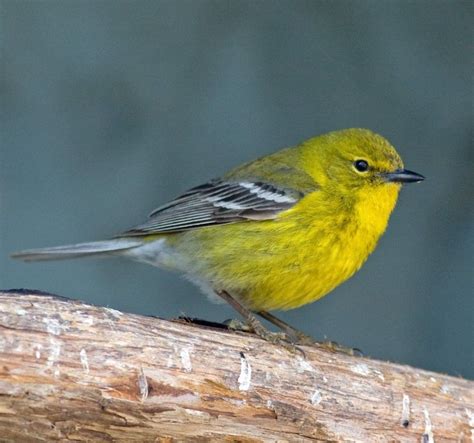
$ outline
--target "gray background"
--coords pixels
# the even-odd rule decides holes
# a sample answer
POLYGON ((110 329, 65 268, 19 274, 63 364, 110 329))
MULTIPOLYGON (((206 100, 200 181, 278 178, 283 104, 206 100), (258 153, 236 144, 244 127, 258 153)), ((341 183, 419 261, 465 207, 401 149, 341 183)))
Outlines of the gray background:
POLYGON ((144 220, 149 210, 193 186, 222 173, 234 165, 326 131, 346 127, 368 127, 385 135, 398 149, 407 167, 428 176, 426 182, 404 189, 386 235, 361 272, 317 303, 281 315, 311 334, 361 348, 368 355, 468 377, 474 376, 472 271, 473 243, 472 169, 472 58, 468 47, 472 43, 473 3, 469 1, 120 1, 17 1, 1 1, 1 61, 0 288, 37 288, 126 311, 169 317, 184 314, 219 321, 234 316, 229 307, 212 305, 187 282, 174 275, 147 266, 119 260, 89 260, 27 265, 7 258, 13 250, 105 238, 144 220))

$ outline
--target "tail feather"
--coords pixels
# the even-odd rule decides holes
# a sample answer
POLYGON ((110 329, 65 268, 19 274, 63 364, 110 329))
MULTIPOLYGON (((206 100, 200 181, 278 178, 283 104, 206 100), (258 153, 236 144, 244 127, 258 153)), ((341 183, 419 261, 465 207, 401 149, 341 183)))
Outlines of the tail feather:
POLYGON ((90 256, 108 255, 137 247, 143 244, 139 239, 113 239, 109 240, 83 243, 46 248, 34 249, 16 252, 11 255, 12 258, 27 261, 37 261, 56 260, 69 259, 90 256))

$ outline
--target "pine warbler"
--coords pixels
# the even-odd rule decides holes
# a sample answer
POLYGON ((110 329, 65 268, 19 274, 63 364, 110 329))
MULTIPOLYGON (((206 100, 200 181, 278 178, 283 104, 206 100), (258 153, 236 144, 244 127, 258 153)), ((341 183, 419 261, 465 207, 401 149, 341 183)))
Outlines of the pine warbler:
POLYGON ((257 334, 272 341, 276 335, 266 330, 253 314, 257 314, 280 327, 295 341, 300 333, 266 311, 293 309, 319 299, 350 277, 359 269, 373 250, 386 228, 402 183, 422 181, 425 177, 404 169, 402 161, 394 148, 383 137, 365 129, 347 129, 322 135, 235 168, 223 176, 191 189, 175 199, 153 211, 146 222, 109 240, 17 252, 12 256, 26 261, 63 259, 87 256, 121 256, 182 273, 209 295, 222 297, 242 314, 257 334))

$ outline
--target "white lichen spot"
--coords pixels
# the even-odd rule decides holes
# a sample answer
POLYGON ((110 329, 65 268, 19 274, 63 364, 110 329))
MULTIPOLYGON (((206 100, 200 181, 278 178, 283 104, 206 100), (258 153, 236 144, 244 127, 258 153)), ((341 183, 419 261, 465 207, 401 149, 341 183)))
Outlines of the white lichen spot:
POLYGON ((324 375, 322 379, 324 383, 327 383, 328 381, 327 377, 325 376, 324 375))
POLYGON ((240 374, 238 378, 239 388, 239 390, 243 391, 247 391, 249 389, 251 382, 252 369, 249 362, 243 354, 241 354, 240 363, 241 363, 241 367, 240 374))
POLYGON ((190 356, 190 349, 186 348, 182 348, 180 352, 181 364, 184 371, 188 373, 192 371, 192 364, 190 356))
POLYGON ((50 350, 49 354, 47 358, 47 362, 48 366, 52 367, 55 364, 59 357, 61 352, 61 344, 62 343, 57 340, 51 340, 50 345, 50 350))
POLYGON ((381 371, 377 370, 375 370, 373 371, 378 378, 383 381, 385 381, 385 379, 384 375, 381 371))
POLYGON ((110 313, 114 318, 119 319, 123 314, 122 312, 111 308, 105 307, 106 308, 102 308, 107 312, 110 313))
POLYGON ((440 389, 440 392, 444 394, 450 394, 450 387, 447 385, 443 384, 440 389))
POLYGON ((43 318, 43 323, 45 323, 47 332, 54 335, 60 335, 62 327, 57 319, 47 318, 43 318))
POLYGON ((383 373, 379 370, 371 368, 366 364, 364 363, 359 363, 350 367, 351 371, 359 375, 365 376, 374 375, 378 378, 383 381, 385 381, 385 378, 383 373))
POLYGON ((297 359, 298 364, 297 367, 297 371, 298 373, 302 373, 305 371, 311 372, 315 372, 315 370, 309 362, 302 358, 303 357, 298 356, 297 359))
POLYGON ((88 357, 85 349, 81 349, 80 354, 80 359, 83 369, 86 374, 89 374, 89 368, 88 357))
POLYGON ((147 379, 145 374, 143 368, 140 368, 140 373, 138 379, 138 386, 140 393, 142 403, 143 402, 147 399, 149 392, 149 388, 147 379))
POLYGON ((166 366, 168 368, 172 367, 173 365, 173 356, 174 355, 170 354, 167 359, 166 366))
POLYGON ((209 413, 202 411, 190 409, 184 408, 184 411, 189 415, 201 417, 209 417, 209 413))
POLYGON ((43 346, 41 344, 37 344, 35 347, 35 356, 36 360, 39 360, 41 357, 41 350, 43 346))
POLYGON ((75 318, 83 323, 87 325, 92 325, 94 324, 94 320, 93 316, 89 315, 85 312, 80 310, 76 311, 75 312, 75 318))
POLYGON ((466 407, 465 411, 469 421, 468 423, 471 429, 471 442, 474 443, 474 413, 468 409, 466 407))
POLYGON ((466 407, 465 411, 467 416, 469 420, 469 426, 474 427, 474 413, 468 409, 466 407))
POLYGON ((82 322, 87 325, 90 326, 92 326, 94 323, 94 318, 91 316, 87 316, 89 315, 82 317, 82 322))
POLYGON ((288 371, 288 366, 284 360, 283 359, 276 363, 280 371, 284 373, 287 371, 288 371))
POLYGON ((363 376, 367 376, 370 374, 370 370, 368 366, 366 364, 362 363, 359 363, 350 367, 351 371, 355 373, 363 376))
POLYGON ((315 391, 312 395, 310 401, 312 405, 317 405, 321 403, 322 399, 322 395, 320 391, 319 390, 315 390, 315 391))
POLYGON ((242 407, 240 406, 245 406, 247 403, 245 399, 228 399, 228 402, 236 406, 242 407))
POLYGON ((59 377, 60 374, 59 365, 57 362, 60 356, 61 352, 61 341, 53 336, 59 334, 59 332, 56 334, 51 330, 49 334, 53 334, 49 336, 49 352, 46 363, 47 367, 51 369, 54 367, 54 373, 53 371, 55 377, 59 377))
POLYGON ((434 443, 433 427, 431 421, 428 410, 424 406, 423 411, 425 419, 425 428, 424 433, 422 437, 422 443, 434 443))
POLYGON ((403 426, 408 426, 410 422, 410 398, 407 394, 403 394, 402 405, 402 418, 401 418, 403 426))
POLYGON ((22 310, 21 308, 17 310, 16 313, 17 315, 22 316, 26 315, 27 313, 27 311, 23 309, 22 310))

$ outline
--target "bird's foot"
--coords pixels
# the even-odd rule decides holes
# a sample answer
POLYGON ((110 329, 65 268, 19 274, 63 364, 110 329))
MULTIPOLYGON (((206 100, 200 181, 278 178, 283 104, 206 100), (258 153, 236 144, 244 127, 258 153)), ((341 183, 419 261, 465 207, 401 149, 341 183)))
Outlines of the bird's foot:
POLYGON ((332 341, 318 341, 290 325, 267 311, 259 311, 258 315, 270 322, 282 330, 285 334, 288 340, 292 342, 294 345, 309 346, 320 346, 333 352, 338 352, 353 356, 363 356, 362 352, 358 349, 349 348, 332 341))
POLYGON ((248 323, 235 319, 228 319, 223 322, 224 326, 225 324, 229 330, 250 333, 254 332, 252 328, 250 327, 248 323))
POLYGON ((355 348, 350 348, 333 341, 319 341, 297 330, 293 330, 291 331, 287 330, 285 334, 284 334, 291 343, 295 345, 306 346, 318 346, 331 351, 341 353, 352 356, 363 356, 362 350, 355 348))
POLYGON ((254 333, 261 338, 266 341, 284 348, 288 351, 293 354, 301 353, 303 357, 306 357, 304 351, 294 343, 291 337, 286 334, 282 332, 272 332, 265 328, 254 316, 247 319, 248 324, 251 328, 254 333))
POLYGON ((331 351, 345 354, 351 356, 358 356, 360 357, 364 355, 360 349, 356 348, 347 347, 336 342, 332 341, 317 341, 315 339, 312 343, 323 348, 331 351))
MULTIPOLYGON (((292 353, 300 352, 305 357, 304 351, 296 346, 291 340, 289 340, 287 335, 283 333, 275 333, 267 330, 251 311, 237 300, 232 297, 227 291, 216 291, 217 294, 227 302, 238 312, 243 316, 248 326, 246 330, 253 331, 258 336, 268 342, 283 347, 292 353)), ((232 326, 239 328, 240 326, 238 322, 231 322, 232 326)))
POLYGON ((288 337, 284 332, 272 332, 268 330, 256 319, 253 322, 250 318, 246 323, 236 319, 231 319, 224 322, 230 330, 248 333, 253 333, 267 342, 283 347, 293 354, 298 352, 304 354, 302 350, 296 346, 296 344, 291 337, 288 337))

